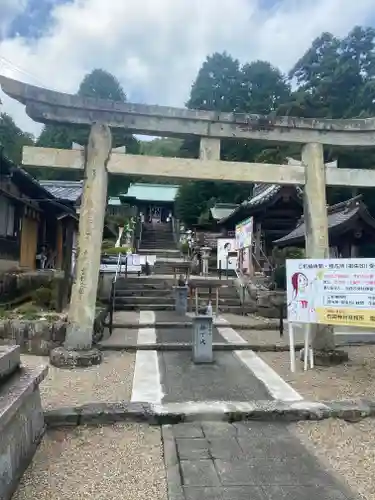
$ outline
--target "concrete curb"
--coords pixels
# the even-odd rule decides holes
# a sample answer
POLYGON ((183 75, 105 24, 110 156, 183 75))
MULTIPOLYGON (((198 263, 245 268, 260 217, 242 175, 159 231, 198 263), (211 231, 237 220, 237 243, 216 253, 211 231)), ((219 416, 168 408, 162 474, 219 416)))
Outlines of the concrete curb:
MULTIPOLYGON (((165 322, 157 321, 154 323, 143 323, 135 322, 113 323, 113 329, 129 329, 150 328, 162 329, 177 328, 192 328, 192 321, 183 321, 165 322)), ((232 328, 236 330, 256 330, 260 331, 267 330, 278 330, 279 326, 278 320, 272 323, 266 321, 250 325, 245 323, 244 324, 226 323, 214 322, 214 327, 228 327, 232 328)))
POLYGON ((275 421, 293 422, 306 420, 317 421, 330 418, 341 419, 350 422, 358 422, 365 418, 375 416, 375 402, 363 399, 356 400, 345 400, 324 402, 300 401, 285 402, 281 401, 264 401, 242 402, 220 401, 155 404, 134 402, 114 403, 90 403, 85 405, 73 407, 64 407, 56 409, 46 410, 44 414, 47 426, 51 428, 68 426, 112 424, 116 422, 144 422, 153 425, 165 425, 185 422, 210 420, 232 422, 244 420, 275 421))
MULTIPOLYGON (((192 350, 192 343, 187 343, 172 342, 170 343, 130 344, 99 344, 95 347, 103 351, 130 351, 145 350, 168 351, 188 351, 192 350)), ((256 352, 284 352, 289 351, 289 345, 267 344, 231 343, 213 343, 213 351, 252 350, 256 352)), ((305 345, 303 343, 299 343, 294 346, 296 350, 302 349, 305 345)))
POLYGON ((164 425, 161 429, 165 464, 166 468, 167 483, 168 489, 168 500, 184 500, 185 496, 181 485, 180 466, 177 454, 176 446, 176 442, 173 435, 171 425, 164 425))

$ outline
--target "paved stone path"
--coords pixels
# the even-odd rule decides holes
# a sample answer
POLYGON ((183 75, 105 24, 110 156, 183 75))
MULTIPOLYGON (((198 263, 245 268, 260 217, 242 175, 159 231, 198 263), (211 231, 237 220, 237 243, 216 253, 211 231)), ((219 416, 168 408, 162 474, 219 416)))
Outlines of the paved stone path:
POLYGON ((191 424, 187 423, 163 427, 163 434, 169 493, 169 500, 350 500, 358 498, 339 479, 327 472, 320 462, 307 451, 296 436, 292 435, 285 424, 254 422, 233 424, 209 422, 191 424))
MULTIPOLYGON (((158 328, 156 331, 156 343, 192 343, 192 327, 188 328, 158 328)), ((213 342, 222 343, 227 343, 227 342, 218 331, 217 327, 213 327, 212 330, 213 338, 213 342)))
POLYGON ((210 401, 244 401, 273 399, 264 386, 247 367, 243 365, 233 352, 215 352, 215 362, 211 364, 193 364, 191 352, 187 351, 178 351, 176 352, 159 352, 159 362, 162 388, 164 393, 163 402, 210 401))

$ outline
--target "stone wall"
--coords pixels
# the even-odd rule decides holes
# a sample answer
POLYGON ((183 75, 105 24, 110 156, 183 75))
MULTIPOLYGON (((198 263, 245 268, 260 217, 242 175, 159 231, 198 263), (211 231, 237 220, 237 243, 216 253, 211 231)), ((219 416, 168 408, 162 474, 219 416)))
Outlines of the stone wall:
MULTIPOLYGON (((63 318, 56 321, 51 322, 45 319, 30 320, 20 319, 6 319, 0 320, 0 345, 11 345, 15 344, 20 345, 22 353, 47 356, 52 349, 60 346, 64 343, 66 334, 67 322, 67 318, 63 318)), ((94 343, 100 340, 104 330, 104 323, 107 313, 107 308, 98 308, 94 326, 93 339, 94 343)))
POLYGON ((10 500, 14 492, 23 473, 29 464, 44 433, 45 428, 44 419, 39 390, 35 390, 20 400, 20 404, 18 409, 11 419, 0 418, 0 498, 3 500, 10 500))
POLYGON ((283 312, 285 317, 286 297, 286 292, 280 291, 269 290, 262 286, 257 286, 250 281, 242 282, 240 278, 237 278, 234 282, 242 303, 243 299, 246 306, 246 310, 262 317, 271 318, 280 318, 280 308, 283 307, 283 312))
POLYGON ((62 277, 61 271, 47 270, 40 270, 42 271, 18 272, 8 272, 0 273, 0 302, 5 303, 13 300, 41 287, 49 284, 54 280, 62 277))

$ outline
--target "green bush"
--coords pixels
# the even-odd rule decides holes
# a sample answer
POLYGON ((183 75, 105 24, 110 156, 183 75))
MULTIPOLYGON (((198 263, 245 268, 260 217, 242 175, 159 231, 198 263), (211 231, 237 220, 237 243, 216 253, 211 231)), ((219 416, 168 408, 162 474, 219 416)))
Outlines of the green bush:
POLYGON ((276 286, 276 289, 282 290, 286 290, 286 269, 285 265, 281 265, 281 266, 276 267, 273 272, 272 279, 276 286))
POLYGON ((189 246, 188 242, 184 242, 180 244, 180 249, 183 254, 186 255, 189 253, 189 246))
POLYGON ((103 252, 107 250, 108 249, 113 248, 115 244, 115 241, 111 240, 103 240, 102 245, 102 250, 103 252))
POLYGON ((107 248, 106 250, 102 252, 102 254, 109 255, 117 255, 120 253, 126 254, 130 249, 133 253, 133 249, 131 249, 128 247, 110 247, 112 248, 107 248))
POLYGON ((31 296, 33 303, 37 306, 41 308, 50 308, 53 297, 52 290, 53 289, 45 287, 41 287, 32 292, 31 296))
POLYGON ((303 249, 294 247, 288 247, 284 249, 274 249, 272 255, 275 267, 272 274, 272 280, 275 284, 277 289, 282 290, 286 290, 286 259, 300 259, 305 257, 305 253, 303 249))

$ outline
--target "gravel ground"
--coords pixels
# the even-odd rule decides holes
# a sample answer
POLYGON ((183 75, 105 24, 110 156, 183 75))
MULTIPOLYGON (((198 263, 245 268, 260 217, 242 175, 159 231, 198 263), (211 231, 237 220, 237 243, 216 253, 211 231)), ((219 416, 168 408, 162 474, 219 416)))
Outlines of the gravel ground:
POLYGON ((345 347, 349 354, 349 362, 341 365, 330 367, 316 367, 305 372, 303 370, 303 365, 298 360, 297 365, 298 372, 290 373, 289 352, 279 353, 259 353, 260 357, 268 364, 285 380, 299 392, 303 397, 313 400, 332 400, 358 398, 362 397, 371 399, 375 399, 375 346, 361 346, 359 347, 345 347))
POLYGON ((258 316, 251 314, 244 316, 237 314, 225 313, 220 315, 228 321, 232 325, 241 324, 247 324, 250 326, 255 325, 261 323, 267 324, 271 323, 277 325, 278 325, 278 319, 271 319, 258 316))
MULTIPOLYGON (((280 337, 279 331, 275 330, 238 330, 237 333, 247 341, 251 344, 262 345, 266 344, 285 345, 289 345, 289 338, 287 334, 282 337, 280 337)), ((298 331, 295 334, 295 343, 304 343, 304 334, 298 331)))
POLYGON ((293 430, 307 447, 311 451, 330 468, 341 476, 341 480, 345 478, 350 487, 361 495, 365 500, 375 500, 375 419, 369 419, 353 424, 338 420, 329 419, 324 421, 316 422, 304 422, 291 426, 293 430))
MULTIPOLYGON (((83 404, 91 402, 114 402, 130 400, 131 395, 135 360, 135 353, 113 352, 109 351, 104 353, 103 361, 100 365, 86 368, 72 370, 60 369, 50 366, 48 375, 40 386, 42 401, 44 408, 55 408, 61 406, 67 406, 83 404)), ((21 355, 22 364, 29 366, 37 366, 43 364, 49 364, 49 358, 26 355, 21 355)))
POLYGON ((23 477, 13 500, 78 500, 82 499, 89 500, 167 500, 167 493, 165 473, 162 455, 162 449, 160 428, 133 424, 121 424, 107 427, 80 427, 73 429, 51 431, 46 434, 32 462, 23 477))

